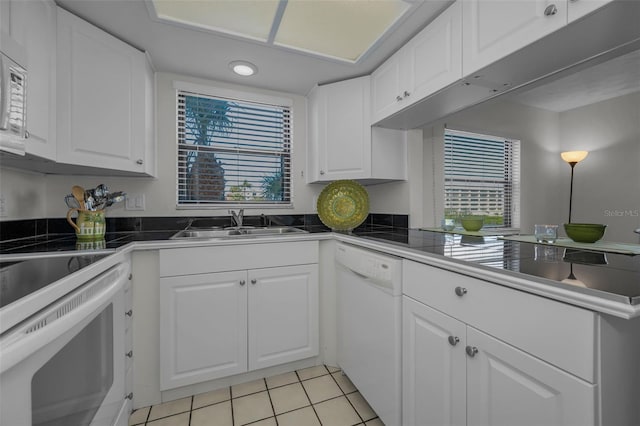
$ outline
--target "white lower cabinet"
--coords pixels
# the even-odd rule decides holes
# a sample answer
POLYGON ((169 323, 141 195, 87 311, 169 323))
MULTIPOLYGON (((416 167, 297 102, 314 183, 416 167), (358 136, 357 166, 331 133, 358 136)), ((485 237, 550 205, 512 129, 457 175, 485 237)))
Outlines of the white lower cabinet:
POLYGON ((161 278, 160 293, 161 324, 160 329, 161 389, 165 390, 247 371, 246 355, 247 351, 247 302, 246 271, 225 272, 161 278))
POLYGON ((449 316, 405 296, 403 306, 404 317, 403 354, 403 417, 405 425, 520 425, 592 425, 595 421, 595 386, 469 326, 449 316))
MULTIPOLYGON (((484 303, 485 316, 498 318, 514 331, 503 332, 479 313, 477 321, 471 316, 465 316, 459 306, 476 305, 482 300, 483 282, 458 274, 411 262, 405 261, 403 309, 403 424, 420 426, 441 425, 598 425, 596 413, 597 384, 568 372, 551 363, 562 360, 551 355, 550 360, 533 355, 510 342, 509 333, 524 332, 528 340, 537 342, 536 331, 525 330, 525 324, 537 319, 527 317, 527 306, 520 306, 522 316, 506 316, 504 307, 514 301, 511 293, 524 293, 494 285, 503 293, 490 304, 484 303), (452 296, 450 309, 444 302, 449 291, 452 296), (438 305, 438 309, 428 306, 431 298, 438 305), (478 324, 486 324, 489 330, 478 330, 478 324)), ((553 333, 547 333, 545 319, 539 321, 539 335, 548 336, 547 345, 553 345, 556 337, 553 333)), ((567 329, 558 321, 556 334, 564 334, 568 340, 574 330, 567 329)), ((579 365, 591 359, 591 354, 572 354, 579 365)), ((539 297, 525 294, 534 306, 539 297)), ((572 307, 568 306, 567 319, 571 323, 572 307)), ((534 346, 531 351, 537 354, 546 352, 534 346)), ((543 312, 539 316, 554 316, 553 312, 543 312)), ((587 331, 592 329, 589 324, 584 324, 587 331)))
MULTIPOLYGON (((311 357, 317 355, 319 346, 317 241, 310 250, 297 258, 306 256, 315 263, 229 271, 187 274, 190 262, 204 263, 213 271, 227 270, 234 261, 226 262, 224 257, 242 252, 242 246, 189 249, 173 249, 161 251, 161 260, 168 257, 180 265, 180 259, 188 259, 173 275, 161 266, 160 291, 160 386, 162 391, 311 357)), ((247 267, 263 264, 275 255, 283 254, 279 263, 285 263, 289 250, 306 250, 308 245, 285 244, 246 245, 244 260, 247 267)))
POLYGON ((466 344, 464 348, 467 356, 467 413, 468 423, 472 425, 512 425, 527 426, 550 425, 596 425, 595 409, 596 385, 586 382, 534 357, 471 327, 467 327, 466 344))
POLYGON ((445 425, 458 426, 466 424, 466 361, 464 350, 465 324, 405 296, 403 296, 403 425, 445 425))

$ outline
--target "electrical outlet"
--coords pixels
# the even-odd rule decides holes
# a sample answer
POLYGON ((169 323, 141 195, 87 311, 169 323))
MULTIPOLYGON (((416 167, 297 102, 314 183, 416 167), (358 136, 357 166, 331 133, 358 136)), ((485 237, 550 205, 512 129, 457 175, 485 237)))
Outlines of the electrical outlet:
POLYGON ((127 194, 125 201, 125 210, 130 210, 141 211, 145 210, 145 193, 141 194, 127 194))
POLYGON ((0 217, 4 217, 8 215, 7 206, 6 200, 4 196, 0 195, 0 217))

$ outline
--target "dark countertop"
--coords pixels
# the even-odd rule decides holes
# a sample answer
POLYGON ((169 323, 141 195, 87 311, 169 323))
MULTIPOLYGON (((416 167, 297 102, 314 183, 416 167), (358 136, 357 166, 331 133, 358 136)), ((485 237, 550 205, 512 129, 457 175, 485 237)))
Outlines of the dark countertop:
MULTIPOLYGON (((551 280, 579 291, 581 287, 595 293, 601 292, 604 297, 612 294, 626 299, 629 304, 640 304, 640 256, 604 253, 504 240, 493 237, 473 237, 461 235, 383 226, 362 226, 349 235, 398 246, 415 251, 444 257, 460 262, 472 262, 484 268, 500 270, 510 274, 530 276, 551 280)), ((104 241, 96 244, 78 243, 74 234, 54 234, 5 242, 0 242, 0 254, 70 253, 83 254, 108 253, 132 242, 167 241, 176 231, 108 232, 104 241)), ((311 233, 330 232, 325 226, 308 226, 303 228, 311 233)))

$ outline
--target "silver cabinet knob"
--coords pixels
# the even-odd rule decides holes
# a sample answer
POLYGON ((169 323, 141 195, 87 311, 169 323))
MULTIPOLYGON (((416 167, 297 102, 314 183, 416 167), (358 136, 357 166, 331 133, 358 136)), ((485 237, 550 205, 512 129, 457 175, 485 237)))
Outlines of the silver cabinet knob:
POLYGON ((136 164, 140 165, 144 164, 144 161, 142 159, 138 159, 136 162, 136 164))
POLYGON ((326 173, 322 170, 320 170, 319 174, 322 175, 324 175, 326 173))
POLYGON ((467 289, 462 287, 456 287, 455 290, 455 294, 460 297, 464 296, 467 292, 467 289))
POLYGON ((125 315, 131 317, 132 317, 133 312, 134 311, 130 310, 126 312, 125 311, 125 315))
POLYGON ((132 276, 133 277, 131 273, 128 275, 128 280, 132 280, 132 276))
POLYGON ((553 3, 545 8, 544 13, 545 16, 552 16, 556 14, 557 14, 558 10, 556 6, 553 3))
POLYGON ((252 279, 251 281, 252 282, 250 283, 255 285, 257 282, 257 280, 256 279, 252 279))
POLYGON ((473 357, 478 353, 478 349, 476 347, 466 346, 465 350, 467 354, 469 357, 473 357))
POLYGON ((404 91, 403 95, 405 98, 410 96, 410 92, 406 91, 404 91))
POLYGON ((244 280, 240 280, 239 284, 242 286, 244 286, 246 283, 246 281, 244 280))
POLYGON ((449 336, 448 339, 449 344, 452 346, 456 346, 460 339, 458 337, 454 336, 449 336))
POLYGON ((30 135, 29 131, 25 130, 24 138, 27 139, 31 136, 30 135))
POLYGON ((397 101, 399 102, 403 100, 403 97, 398 95, 396 98, 397 101))
POLYGON ((133 398, 133 394, 131 391, 129 394, 125 396, 125 400, 126 399, 132 400, 133 398))
POLYGON ((131 350, 125 354, 127 357, 132 358, 133 356, 133 351, 131 350))

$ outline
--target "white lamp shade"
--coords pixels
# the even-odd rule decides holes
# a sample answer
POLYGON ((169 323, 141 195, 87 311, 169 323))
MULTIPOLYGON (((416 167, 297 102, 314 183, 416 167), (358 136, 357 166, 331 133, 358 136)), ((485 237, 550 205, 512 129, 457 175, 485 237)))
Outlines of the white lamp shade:
POLYGON ((570 163, 577 163, 583 160, 587 157, 588 153, 588 151, 566 151, 568 152, 563 152, 561 153, 561 157, 565 162, 570 163))

